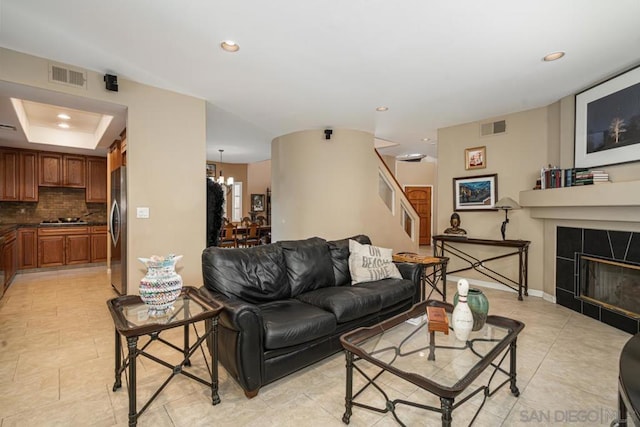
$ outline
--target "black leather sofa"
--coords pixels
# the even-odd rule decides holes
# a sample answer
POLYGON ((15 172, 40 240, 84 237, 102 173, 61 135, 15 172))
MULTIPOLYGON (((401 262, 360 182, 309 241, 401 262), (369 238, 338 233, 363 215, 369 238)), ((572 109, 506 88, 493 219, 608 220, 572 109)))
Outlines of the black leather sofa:
MULTIPOLYGON (((396 263, 403 279, 392 278, 352 285, 348 266, 349 250, 348 239, 329 241, 316 237, 304 240, 279 242, 248 248, 229 249, 210 247, 203 251, 202 262, 204 285, 201 289, 203 295, 224 305, 218 326, 219 361, 244 390, 246 397, 254 397, 261 387, 342 350, 339 339, 342 334, 358 327, 371 325, 409 309, 419 298, 421 268, 418 264, 396 263)), ((363 244, 371 244, 368 236, 360 235, 351 238, 363 244)))

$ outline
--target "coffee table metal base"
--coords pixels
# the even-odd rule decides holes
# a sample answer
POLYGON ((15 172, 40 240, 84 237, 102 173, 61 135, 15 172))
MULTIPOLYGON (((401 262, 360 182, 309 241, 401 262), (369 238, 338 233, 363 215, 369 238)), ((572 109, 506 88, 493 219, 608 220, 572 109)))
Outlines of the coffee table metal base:
MULTIPOLYGON (((494 370, 487 383, 468 394, 460 401, 454 404, 454 398, 439 396, 435 390, 426 390, 440 398, 441 404, 439 408, 434 406, 426 405, 401 399, 390 400, 387 394, 375 381, 387 370, 382 369, 372 378, 356 365, 357 361, 364 360, 345 349, 346 363, 346 383, 345 412, 342 418, 343 423, 349 424, 352 413, 352 407, 356 406, 381 413, 391 412, 395 420, 401 425, 405 425, 395 412, 398 405, 405 405, 441 413, 442 427, 450 427, 452 422, 452 412, 480 392, 484 394, 483 401, 473 417, 471 425, 475 420, 487 399, 509 382, 511 393, 517 398, 520 393, 516 383, 516 340, 514 339, 498 363, 490 363, 494 370), (370 386, 374 387, 384 398, 386 403, 384 408, 377 408, 354 400, 370 386), (353 373, 354 369, 365 378, 366 384, 354 394, 353 389, 353 373), (499 371, 508 378, 491 390, 491 382, 499 371), (508 354, 510 358, 510 367, 508 372, 500 366, 508 354)), ((429 360, 435 360, 434 349, 446 347, 434 345, 433 340, 433 334, 430 334, 430 356, 429 360)), ((469 348, 475 353, 473 349, 473 340, 469 340, 464 347, 447 347, 445 348, 462 350, 469 348)), ((479 358, 483 356, 477 354, 479 358)))

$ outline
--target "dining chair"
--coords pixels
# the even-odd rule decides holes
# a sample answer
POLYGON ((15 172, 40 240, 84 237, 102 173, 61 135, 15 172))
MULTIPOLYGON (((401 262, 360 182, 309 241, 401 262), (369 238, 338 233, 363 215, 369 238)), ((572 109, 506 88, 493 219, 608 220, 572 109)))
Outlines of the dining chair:
POLYGON ((237 232, 237 226, 229 221, 222 229, 223 233, 220 239, 218 247, 238 247, 237 232))
POLYGON ((252 222, 248 225, 247 229, 239 241, 240 246, 246 246, 244 247, 255 246, 261 244, 259 232, 259 227, 256 222, 252 222))

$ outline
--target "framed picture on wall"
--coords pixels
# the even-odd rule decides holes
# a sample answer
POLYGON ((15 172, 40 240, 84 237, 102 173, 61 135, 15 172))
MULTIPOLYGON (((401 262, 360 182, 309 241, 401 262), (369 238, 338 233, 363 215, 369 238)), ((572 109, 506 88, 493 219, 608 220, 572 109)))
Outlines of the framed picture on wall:
POLYGON ((497 199, 497 174, 453 178, 453 187, 454 211, 496 210, 494 206, 497 199))
POLYGON ((465 149, 465 170, 477 169, 481 169, 486 168, 486 146, 476 147, 465 149))
POLYGON ((207 163, 206 166, 206 176, 215 178, 216 176, 216 165, 212 163, 207 163))
POLYGON ((265 195, 263 194, 251 194, 251 210, 255 212, 264 212, 265 208, 265 195))
POLYGON ((574 163, 576 168, 585 168, 631 162, 640 161, 640 66, 633 69, 577 94, 575 98, 575 144, 574 163))

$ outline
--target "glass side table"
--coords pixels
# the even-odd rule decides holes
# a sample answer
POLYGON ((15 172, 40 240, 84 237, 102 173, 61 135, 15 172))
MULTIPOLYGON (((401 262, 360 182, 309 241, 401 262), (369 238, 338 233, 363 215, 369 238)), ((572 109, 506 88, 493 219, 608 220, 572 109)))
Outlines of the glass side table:
POLYGON ((195 287, 185 286, 173 307, 167 314, 161 317, 150 317, 146 306, 138 295, 126 295, 108 300, 107 304, 115 326, 115 382, 113 388, 114 392, 122 386, 121 376, 124 371, 128 370, 127 386, 129 401, 129 426, 136 426, 138 418, 176 375, 182 374, 211 388, 212 405, 220 403, 218 392, 218 369, 217 322, 222 306, 203 298, 195 287), (136 389, 136 362, 138 356, 143 356, 171 370, 169 376, 138 412, 137 410, 136 389), (179 365, 173 365, 147 352, 149 345, 155 341, 160 342, 181 353, 183 358, 179 365), (191 366, 190 358, 199 347, 201 349, 210 378, 204 379, 192 374, 183 368, 191 366), (183 343, 180 347, 160 337, 160 332, 183 326, 183 343), (208 338, 211 344, 211 367, 209 365, 203 345, 208 338), (200 335, 196 328, 196 322, 204 321, 205 333, 200 335), (125 358, 122 342, 122 337, 126 338, 128 354, 125 358), (195 342, 190 345, 190 326, 196 336, 195 342), (139 337, 147 336, 148 340, 139 346, 139 337))

